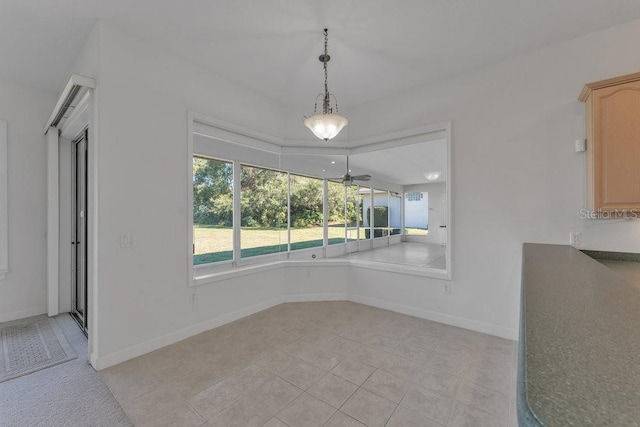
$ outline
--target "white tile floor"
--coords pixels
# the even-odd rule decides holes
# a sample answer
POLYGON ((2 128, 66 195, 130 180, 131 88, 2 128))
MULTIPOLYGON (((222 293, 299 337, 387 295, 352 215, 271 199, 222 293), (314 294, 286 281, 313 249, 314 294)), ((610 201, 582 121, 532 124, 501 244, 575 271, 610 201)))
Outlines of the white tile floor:
POLYGON ((445 255, 446 249, 446 245, 428 243, 400 242, 389 246, 360 252, 356 252, 343 256, 348 258, 366 261, 371 261, 420 267, 427 268, 446 269, 446 259, 445 255))
POLYGON ((350 302, 316 302, 283 304, 105 370, 100 373, 130 418, 136 425, 223 426, 291 426, 432 426, 515 427, 515 373, 516 347, 515 342, 350 302))

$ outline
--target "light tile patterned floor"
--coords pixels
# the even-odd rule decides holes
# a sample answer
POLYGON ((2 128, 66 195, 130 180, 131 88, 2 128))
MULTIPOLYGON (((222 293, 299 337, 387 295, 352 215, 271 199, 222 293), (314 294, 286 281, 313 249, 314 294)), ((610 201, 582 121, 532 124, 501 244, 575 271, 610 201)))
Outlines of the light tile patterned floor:
POLYGON ((269 427, 338 426, 404 426, 435 427, 439 426, 516 427, 515 403, 516 347, 515 342, 351 302, 316 302, 283 304, 99 372, 132 421, 140 426, 265 426, 269 427))

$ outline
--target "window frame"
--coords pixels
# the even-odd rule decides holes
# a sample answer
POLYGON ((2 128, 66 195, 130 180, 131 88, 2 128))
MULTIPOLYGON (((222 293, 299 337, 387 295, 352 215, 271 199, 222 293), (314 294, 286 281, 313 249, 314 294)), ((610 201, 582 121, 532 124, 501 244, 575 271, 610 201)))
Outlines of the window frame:
MULTIPOLYGON (((188 111, 187 136, 188 159, 191 163, 194 154, 205 157, 223 158, 227 156, 217 154, 213 155, 205 151, 194 152, 195 134, 234 146, 233 150, 247 149, 264 152, 279 159, 282 154, 356 154, 442 139, 446 140, 446 187, 451 186, 451 122, 446 122, 355 141, 352 149, 336 148, 319 148, 296 146, 292 142, 260 133, 192 111, 188 111)), ((238 257, 234 253, 234 260, 223 269, 206 264, 196 268, 193 264, 192 242, 193 238, 193 216, 192 179, 193 167, 188 167, 188 213, 187 217, 188 245, 189 287, 198 286, 255 272, 275 268, 284 261, 298 261, 303 260, 317 262, 319 247, 282 252, 271 258, 273 254, 246 258, 247 262, 237 262, 238 257)), ((350 242, 346 236, 344 244, 327 245, 327 179, 323 177, 325 186, 323 205, 324 244, 319 259, 326 259, 400 242, 404 235, 404 203, 402 203, 402 234, 374 239, 373 218, 369 219, 370 239, 359 239, 361 224, 359 220, 357 229, 358 239, 350 242)), ((447 190, 445 219, 448 226, 446 232, 446 256, 447 262, 445 270, 402 267, 420 276, 451 280, 452 276, 452 250, 451 191, 447 190)), ((404 198, 404 186, 393 184, 389 187, 373 182, 369 188, 372 201, 374 188, 386 188, 387 192, 400 192, 404 198)), ((258 167, 273 168, 266 160, 263 165, 262 156, 260 162, 234 161, 234 165, 247 164, 254 164, 258 167)), ((234 197, 234 215, 240 215, 240 197, 234 197)), ((388 269, 394 267, 383 263, 379 266, 369 262, 371 269, 388 269)), ((240 188, 240 174, 233 170, 238 182, 234 182, 234 188, 240 188)), ((234 226, 234 232, 240 233, 240 228, 234 226)), ((358 205, 362 201, 358 197, 358 205)))
MULTIPOLYGON (((218 261, 210 263, 198 264, 193 264, 193 256, 195 256, 192 248, 192 267, 197 270, 201 267, 213 265, 219 265, 232 264, 235 258, 236 244, 235 223, 236 219, 235 214, 235 205, 236 197, 235 190, 233 190, 232 195, 232 258, 229 260, 218 261)), ((235 189, 235 181, 236 175, 235 166, 235 162, 231 160, 211 157, 200 154, 193 154, 190 158, 199 158, 232 164, 232 178, 233 186, 235 189)), ((193 235, 194 222, 193 221, 193 211, 192 209, 190 218, 192 224, 191 228, 192 234, 190 239, 190 243, 193 249, 195 243, 193 235)), ((191 189, 192 189, 191 196, 191 206, 193 210, 193 183, 191 189)), ((193 173, 191 180, 193 181, 193 173)), ((206 270, 203 267, 202 270, 206 270)))

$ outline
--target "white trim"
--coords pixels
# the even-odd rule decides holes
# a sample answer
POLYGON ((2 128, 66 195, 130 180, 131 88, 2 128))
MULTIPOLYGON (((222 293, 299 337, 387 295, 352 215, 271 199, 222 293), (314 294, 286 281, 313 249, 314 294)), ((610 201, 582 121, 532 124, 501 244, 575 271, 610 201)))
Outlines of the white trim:
POLYGON ((387 301, 369 297, 349 294, 348 300, 354 302, 384 309, 404 314, 445 324, 455 326, 512 340, 518 340, 518 330, 456 316, 447 315, 442 313, 387 301))
POLYGON ((88 309, 88 347, 89 361, 94 360, 99 348, 99 287, 98 283, 99 273, 99 212, 98 208, 99 200, 99 129, 98 90, 89 89, 88 106, 88 156, 88 193, 87 208, 88 212, 87 221, 88 236, 87 241, 88 252, 87 273, 88 281, 87 285, 88 309))
POLYGON ((187 111, 187 159, 188 163, 187 172, 187 223, 187 251, 188 279, 187 286, 190 287, 194 285, 195 277, 195 271, 193 263, 193 249, 194 245, 193 226, 193 147, 194 123, 197 112, 187 111))
POLYGON ((394 148, 447 138, 447 130, 450 126, 450 122, 441 123, 407 130, 390 134, 382 135, 353 142, 354 147, 350 150, 350 154, 357 154, 370 152, 392 148, 394 148))
POLYGON ((90 112, 90 105, 91 91, 87 91, 76 105, 71 114, 63 124, 60 130, 60 137, 72 140, 76 139, 88 124, 90 120, 89 116, 90 112))
MULTIPOLYGON (((188 110, 189 134, 195 133, 240 145, 265 151, 275 154, 339 155, 358 154, 370 152, 448 138, 451 122, 442 122, 387 134, 350 141, 351 148, 332 146, 313 146, 305 145, 301 146, 286 144, 288 140, 261 133, 239 125, 217 119, 194 111, 188 110), (210 132, 211 128, 215 129, 215 135, 210 132)), ((317 144, 317 139, 312 141, 317 144)))
POLYGON ((46 134, 49 130, 56 117, 64 106, 72 92, 75 86, 79 86, 91 89, 95 89, 96 85, 95 80, 92 78, 76 74, 72 74, 66 84, 43 129, 43 133, 46 134))
MULTIPOLYGON (((359 295, 354 295, 347 293, 293 294, 285 294, 248 307, 244 308, 198 323, 168 334, 140 343, 101 357, 96 358, 94 354, 91 355, 91 364, 96 370, 101 370, 161 348, 178 342, 198 334, 259 312, 286 302, 341 301, 350 301, 442 323, 513 340, 518 340, 518 330, 432 311, 359 295)), ((299 263, 295 266, 299 266, 305 263, 299 263)))
POLYGON ((44 314, 47 313, 47 309, 44 305, 40 307, 36 307, 23 310, 16 311, 5 313, 0 316, 0 323, 11 321, 44 314))
POLYGON ((91 362, 95 369, 101 370, 142 355, 201 333, 278 305, 283 302, 283 297, 276 297, 249 307, 240 309, 187 327, 179 330, 124 349, 108 355, 96 358, 91 362))
POLYGON ((305 147, 297 146, 283 146, 280 150, 280 154, 303 155, 345 155, 350 154, 350 148, 332 147, 325 147, 309 146, 305 147))
POLYGON ((213 136, 222 140, 232 142, 236 144, 243 145, 268 151, 275 153, 281 153, 281 146, 279 139, 253 130, 192 111, 189 111, 190 119, 194 123, 192 129, 195 133, 200 133, 207 136, 213 136), (207 127, 216 129, 216 135, 209 135, 207 127), (229 137, 233 138, 233 141, 229 141, 229 137))
MULTIPOLYGON (((282 260, 265 263, 241 266, 231 269, 227 269, 219 271, 208 271, 200 276, 196 276, 190 284, 191 287, 206 285, 235 278, 272 270, 279 268, 296 267, 327 267, 332 268, 338 266, 350 266, 407 275, 426 277, 438 279, 450 280, 447 274, 444 270, 400 264, 396 264, 373 261, 351 258, 329 258, 310 261, 306 260, 282 260)), ((386 238, 380 238, 381 245, 388 246, 386 238)))
POLYGON ((446 271, 448 280, 452 280, 453 274, 453 268, 452 245, 453 238, 452 233, 452 197, 451 193, 452 183, 452 161, 451 152, 452 154, 451 122, 447 122, 445 125, 445 132, 447 152, 446 163, 447 167, 445 187, 446 197, 446 206, 447 212, 446 217, 447 221, 446 226, 446 245, 445 249, 446 253, 445 262, 446 271))
POLYGON ((52 316, 59 314, 59 134, 57 128, 51 128, 46 134, 45 138, 47 158, 47 256, 47 315, 52 316))
MULTIPOLYGON (((89 146, 88 169, 88 180, 87 221, 88 239, 87 243, 88 251, 87 269, 88 325, 88 352, 90 363, 94 364, 97 360, 99 338, 98 333, 99 329, 98 324, 99 320, 98 305, 99 298, 98 279, 99 260, 98 252, 99 244, 98 221, 98 166, 99 152, 98 138, 99 114, 96 101, 97 97, 96 83, 95 79, 72 73, 43 129, 44 135, 48 134, 50 129, 58 117, 73 102, 72 95, 78 96, 78 88, 87 88, 87 93, 83 95, 78 104, 78 110, 72 112, 69 118, 70 123, 62 123, 62 130, 71 133, 84 123, 89 128, 88 142, 89 146)), ((48 214, 48 227, 53 221, 48 214)), ((57 257, 59 258, 59 247, 56 247, 57 257)), ((54 178, 58 182, 59 174, 54 178)))
POLYGON ((190 284, 190 287, 200 286, 203 285, 231 279, 248 275, 259 273, 276 269, 280 267, 285 261, 272 262, 274 263, 252 265, 244 266, 218 272, 213 272, 200 276, 194 277, 190 284))
POLYGON ((8 258, 8 127, 6 121, 0 119, 0 280, 5 279, 9 271, 8 258))

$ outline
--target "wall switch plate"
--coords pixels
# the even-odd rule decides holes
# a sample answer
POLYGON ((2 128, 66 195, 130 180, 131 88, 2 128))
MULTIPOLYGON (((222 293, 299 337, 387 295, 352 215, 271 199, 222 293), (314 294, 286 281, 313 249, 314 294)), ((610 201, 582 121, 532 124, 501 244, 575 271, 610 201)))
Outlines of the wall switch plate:
POLYGON ((580 232, 571 232, 570 235, 570 245, 577 246, 581 246, 582 244, 582 233, 580 232))
POLYGON ((121 237, 120 246, 123 248, 127 248, 135 246, 135 239, 133 235, 134 234, 123 234, 121 237))
POLYGON ((578 152, 585 152, 586 150, 586 140, 584 139, 579 139, 575 141, 575 151, 578 152))

